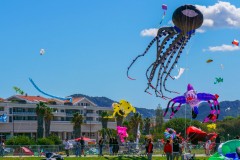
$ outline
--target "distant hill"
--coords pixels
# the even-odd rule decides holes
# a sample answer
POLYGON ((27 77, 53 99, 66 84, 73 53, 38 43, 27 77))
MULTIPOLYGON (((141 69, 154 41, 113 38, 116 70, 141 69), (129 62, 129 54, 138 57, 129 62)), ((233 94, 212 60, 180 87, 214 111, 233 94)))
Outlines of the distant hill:
MULTIPOLYGON (((82 94, 74 94, 70 96, 73 97, 85 97, 96 104, 101 107, 110 107, 113 105, 111 104, 118 101, 116 101, 112 100, 106 97, 94 97, 82 94)), ((142 114, 144 118, 148 117, 152 117, 155 116, 155 110, 153 109, 140 108, 136 107, 137 111, 142 114)))
MULTIPOLYGON (((219 119, 221 120, 225 117, 228 116, 236 117, 240 115, 240 101, 238 100, 234 101, 224 101, 220 102, 220 107, 221 111, 219 119), (230 110, 227 110, 227 108, 230 108, 230 110)), ((101 107, 111 107, 112 103, 117 102, 106 97, 94 97, 82 94, 73 94, 72 97, 85 97, 90 100, 96 104, 101 107)), ((198 114, 197 120, 202 121, 210 112, 210 108, 208 104, 209 103, 201 103, 199 107, 199 116, 198 114)), ((140 108, 136 107, 137 111, 142 114, 144 118, 147 117, 151 117, 155 116, 155 111, 154 109, 140 108)), ((180 109, 175 115, 174 117, 180 117, 184 118, 185 116, 185 105, 182 105, 180 109)), ((191 118, 191 110, 189 106, 187 106, 186 109, 186 116, 187 118, 191 118)), ((169 114, 170 114, 169 112, 168 115, 164 118, 169 118, 169 114)))

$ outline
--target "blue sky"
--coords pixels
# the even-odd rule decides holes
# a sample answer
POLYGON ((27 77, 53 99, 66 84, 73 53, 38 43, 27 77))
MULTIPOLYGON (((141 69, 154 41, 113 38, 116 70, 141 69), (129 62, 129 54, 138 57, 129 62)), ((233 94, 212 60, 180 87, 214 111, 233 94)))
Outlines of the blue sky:
MULTIPOLYGON (((0 16, 1 24, 0 28, 1 62, 0 97, 6 98, 14 94, 13 86, 17 86, 30 95, 42 95, 31 84, 27 78, 31 77, 42 90, 53 95, 62 97, 77 93, 86 94, 92 96, 105 96, 114 100, 126 99, 135 106, 146 108, 155 108, 159 104, 166 108, 167 101, 147 94, 144 91, 147 86, 145 71, 154 59, 156 54, 154 45, 145 57, 139 59, 130 71, 130 75, 138 80, 133 81, 129 80, 126 75, 127 68, 134 58, 143 52, 153 37, 141 35, 141 31, 159 27, 159 23, 163 12, 161 8, 162 3, 169 6, 162 26, 171 26, 171 19, 173 11, 178 7, 185 4, 198 4, 202 10, 206 19, 202 28, 190 40, 179 61, 178 66, 189 69, 177 80, 167 80, 167 86, 183 94, 186 90, 187 83, 191 83, 198 92, 215 93, 220 95, 219 101, 240 99, 240 86, 238 81, 240 77, 238 68, 240 60, 239 47, 232 47, 231 42, 235 39, 240 39, 240 11, 240 1, 232 0, 227 4, 223 1, 210 0, 206 1, 198 0, 140 0, 119 0, 115 1, 105 0, 81 0, 50 0, 35 1, 25 0, 21 1, 15 0, 0 1, 0 16), (224 77, 224 83, 214 85, 215 77, 224 77), (41 48, 45 49, 45 54, 41 56, 39 52, 41 48), (214 59, 212 63, 206 63, 206 59, 214 59), (220 68, 222 63, 224 69, 220 68), (212 7, 205 8, 200 6, 212 7)), ((180 95, 172 94, 167 95, 172 98, 180 95)), ((171 74, 177 75, 177 67, 171 74)))

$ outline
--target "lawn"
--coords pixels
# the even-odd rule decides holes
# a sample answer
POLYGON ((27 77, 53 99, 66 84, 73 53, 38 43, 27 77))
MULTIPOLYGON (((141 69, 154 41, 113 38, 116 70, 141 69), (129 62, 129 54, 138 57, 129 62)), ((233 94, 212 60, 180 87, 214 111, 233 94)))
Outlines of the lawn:
MULTIPOLYGON (((85 160, 147 160, 147 158, 145 157, 110 157, 106 156, 108 157, 83 157, 79 158, 73 157, 64 157, 64 160, 80 160, 78 159, 85 160)), ((5 157, 2 159, 7 160, 42 160, 46 158, 42 157, 14 157, 5 157)), ((153 160, 164 160, 167 158, 165 157, 153 157, 153 160)), ((209 158, 207 157, 196 157, 196 160, 206 160, 209 158)))

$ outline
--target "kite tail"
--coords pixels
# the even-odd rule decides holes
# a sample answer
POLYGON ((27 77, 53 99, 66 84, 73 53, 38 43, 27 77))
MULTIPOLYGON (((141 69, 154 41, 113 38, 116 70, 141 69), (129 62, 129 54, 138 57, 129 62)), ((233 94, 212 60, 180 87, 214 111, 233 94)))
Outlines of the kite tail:
POLYGON ((70 100, 68 101, 72 102, 72 98, 63 98, 54 96, 46 93, 41 90, 34 82, 30 77, 29 80, 36 89, 41 93, 52 98, 53 98, 65 101, 66 100, 70 100))

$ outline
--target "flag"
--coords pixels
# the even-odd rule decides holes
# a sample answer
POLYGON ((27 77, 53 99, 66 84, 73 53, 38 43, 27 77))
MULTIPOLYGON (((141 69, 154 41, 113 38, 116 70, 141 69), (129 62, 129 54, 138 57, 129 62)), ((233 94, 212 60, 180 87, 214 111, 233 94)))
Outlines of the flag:
POLYGON ((5 114, 1 115, 0 116, 0 122, 7 122, 7 115, 5 114))

